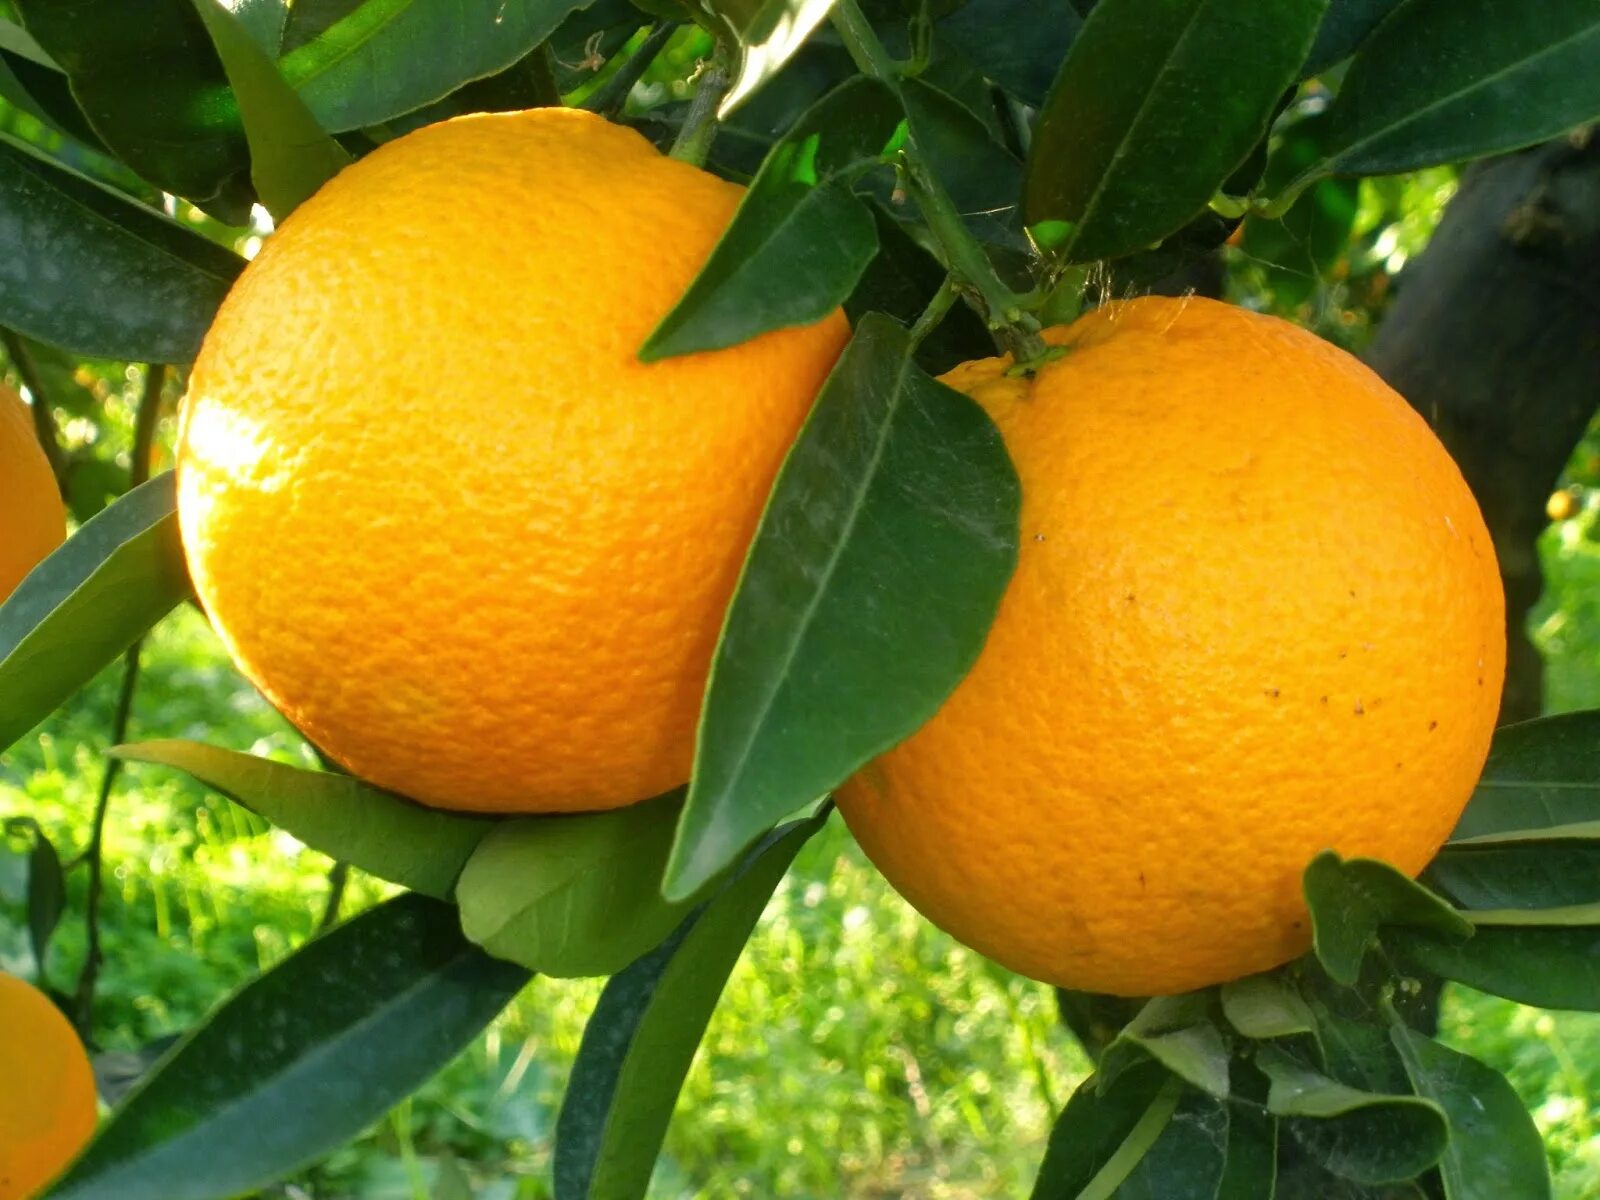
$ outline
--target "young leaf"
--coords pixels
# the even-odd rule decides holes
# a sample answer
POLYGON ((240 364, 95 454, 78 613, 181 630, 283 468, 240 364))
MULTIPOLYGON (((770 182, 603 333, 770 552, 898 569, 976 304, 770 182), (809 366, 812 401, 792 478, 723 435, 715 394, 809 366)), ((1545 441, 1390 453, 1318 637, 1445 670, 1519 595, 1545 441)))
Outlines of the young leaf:
POLYGON ((304 103, 282 77, 272 59, 253 41, 244 26, 216 0, 192 0, 208 31, 235 94, 250 152, 251 179, 263 205, 279 222, 349 162, 349 156, 337 142, 323 131, 304 103))
POLYGON ((1600 709, 1516 723, 1497 730, 1479 783, 1452 835, 1452 842, 1497 834, 1600 821, 1600 709))
POLYGON ((456 890, 467 936, 494 954, 554 977, 600 976, 617 972, 659 943, 683 920, 689 904, 662 899, 661 882, 680 808, 678 792, 651 801, 608 812, 518 819, 501 823, 484 839, 469 859, 456 890))
POLYGON ((1352 61, 1328 114, 1325 154, 1284 191, 1291 196, 1312 180, 1330 175, 1391 174, 1513 150, 1551 138, 1600 115, 1600 10, 1592 0, 1546 0, 1536 5, 1506 5, 1495 0, 1407 0, 1379 26, 1352 61))
POLYGON ((1315 40, 1301 71, 1302 76, 1309 77, 1319 73, 1349 57, 1401 0, 1330 0, 1326 13, 1319 26, 1315 40))
POLYGON ((1438 1104, 1449 1120, 1451 1137, 1439 1164, 1447 1200, 1550 1200, 1551 1188, 1548 1165, 1540 1132, 1519 1096, 1504 1076, 1477 1060, 1446 1047, 1396 1022, 1390 1031, 1416 1093, 1438 1104))
POLYGON ((1380 1184, 1410 1179, 1438 1162, 1450 1138, 1444 1111, 1434 1102, 1414 1096, 1378 1094, 1355 1089, 1318 1073, 1269 1044, 1259 1050, 1256 1063, 1272 1083, 1266 1105, 1272 1114, 1283 1119, 1283 1128, 1319 1163, 1336 1174, 1363 1184, 1380 1184))
POLYGON ((0 608, 0 750, 10 746, 134 642, 189 593, 189 584, 177 530, 173 481, 170 472, 134 489, 81 528, 27 576, 0 608))
POLYGON ((1525 1004, 1548 1008, 1600 1012, 1600 929, 1581 927, 1508 927, 1479 929, 1469 941, 1458 945, 1398 929, 1386 936, 1386 943, 1414 968, 1525 1004))
POLYGON ((776 482, 728 614, 703 709, 695 768, 664 885, 669 898, 686 899, 779 821, 840 783, 862 764, 912 732, 936 710, 977 657, 1017 557, 1019 486, 997 430, 976 403, 927 377, 912 361, 908 332, 882 314, 867 314, 833 371, 776 482))
POLYGON ((1030 152, 1023 209, 1029 226, 1065 221, 1070 228, 1049 248, 1068 261, 1082 262, 1140 251, 1177 230, 1198 213, 1262 137, 1281 94, 1294 80, 1310 46, 1327 0, 1285 0, 1272 4, 1238 4, 1228 0, 1100 0, 1074 42, 1040 115, 1030 152))
POLYGON ((1093 1185, 1099 1185, 1098 1195, 1109 1196, 1160 1136, 1175 1111, 1183 1090, 1180 1082, 1157 1063, 1146 1060, 1126 1070, 1105 1089, 1093 1075, 1078 1087, 1054 1125, 1030 1200, 1076 1200, 1093 1185))
POLYGON ((1374 859, 1357 858, 1343 860, 1333 851, 1323 851, 1306 868, 1302 884, 1312 918, 1314 951, 1331 978, 1352 987, 1359 977, 1362 960, 1381 926, 1402 925, 1424 928, 1440 936, 1462 940, 1472 936, 1472 924, 1446 902, 1388 864, 1374 859))
POLYGON ((1216 1200, 1227 1162, 1230 1127, 1230 1107, 1208 1094, 1186 1089, 1179 1098, 1177 1107, 1158 1138, 1115 1193, 1116 1200, 1216 1200))
POLYGON ((353 1138, 455 1057, 520 990, 530 977, 523 969, 492 959, 462 938, 453 907, 415 895, 401 895, 317 939, 231 996, 174 1049, 112 1115, 88 1150, 50 1194, 57 1200, 208 1200, 255 1191, 353 1138))
POLYGON ((739 49, 739 60, 733 83, 720 105, 719 116, 725 117, 778 71, 801 46, 832 8, 834 0, 701 0, 701 6, 721 24, 739 49))
POLYGON ((939 20, 938 31, 989 78, 1025 104, 1040 107, 1075 36, 1082 27, 1083 19, 1067 0, 969 0, 939 20))
POLYGON ((816 321, 828 315, 847 298, 878 249, 871 210, 852 191, 853 178, 881 162, 905 115, 893 91, 882 82, 858 76, 836 89, 808 111, 767 156, 723 236, 687 291, 651 334, 638 355, 645 361, 733 345, 776 328, 816 321))
POLYGON ((1202 992, 1170 997, 1156 997, 1147 1002, 1107 1048, 1101 1059, 1100 1074, 1102 1086, 1109 1086, 1131 1064, 1147 1055, 1193 1086, 1218 1098, 1229 1095, 1229 1049, 1222 1033, 1212 1021, 1207 997, 1202 992))
POLYGON ((708 901, 688 917, 664 943, 609 980, 586 1027, 557 1121, 554 1159, 555 1200, 612 1200, 644 1195, 682 1083, 725 984, 755 924, 798 850, 826 822, 826 812, 776 831, 708 901))
POLYGON ((369 873, 433 898, 449 899, 472 851, 497 823, 484 818, 429 809, 347 775, 305 769, 191 741, 164 740, 117 747, 111 752, 124 760, 173 767, 262 816, 312 848, 369 873))
POLYGON ((0 323, 32 337, 88 356, 137 361, 186 362, 193 358, 218 305, 244 264, 241 258, 129 199, 39 157, 0 136, 0 222, 9 230, 6 253, 0 255, 0 323))
POLYGON ((1310 1006, 1282 974, 1270 973, 1251 976, 1223 984, 1220 990, 1220 1000, 1225 1017, 1240 1034, 1251 1039, 1262 1040, 1316 1033, 1316 1020, 1310 1006))

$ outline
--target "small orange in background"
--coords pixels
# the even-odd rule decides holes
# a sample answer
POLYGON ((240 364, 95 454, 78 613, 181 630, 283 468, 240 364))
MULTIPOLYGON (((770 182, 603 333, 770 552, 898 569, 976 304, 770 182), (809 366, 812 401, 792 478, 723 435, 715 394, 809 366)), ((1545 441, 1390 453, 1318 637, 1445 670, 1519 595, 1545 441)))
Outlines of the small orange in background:
POLYGON ((1006 358, 965 363, 944 377, 996 419, 1024 490, 1019 563, 978 663, 930 722, 839 790, 838 805, 867 854, 914 906, 963 941, 1016 971, 1064 987, 1137 996, 1183 992, 1279 966, 1310 945, 1300 875, 1320 850, 1382 858, 1415 875, 1453 828, 1480 774, 1496 717, 1505 662, 1504 600, 1493 548, 1474 500, 1450 456, 1407 403, 1353 357, 1289 323, 1207 300, 1151 298, 1110 305, 1045 336, 1068 351, 1029 378, 1008 376, 1006 358))
POLYGON ((88 1142, 97 1121, 96 1087, 88 1057, 70 1023, 45 994, 20 979, 0 971, 0 1200, 28 1200, 62 1172, 88 1142))
POLYGON ((0 602, 4 601, 31 570, 63 542, 66 534, 65 510, 51 469, 37 438, 27 404, 15 393, 0 383, 0 602))

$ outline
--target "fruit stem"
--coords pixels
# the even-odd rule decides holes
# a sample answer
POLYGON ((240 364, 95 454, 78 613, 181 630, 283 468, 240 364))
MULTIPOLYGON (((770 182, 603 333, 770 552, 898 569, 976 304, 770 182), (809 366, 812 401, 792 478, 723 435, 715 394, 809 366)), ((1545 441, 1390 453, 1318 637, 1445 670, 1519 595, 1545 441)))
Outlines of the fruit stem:
POLYGON ((719 42, 716 52, 701 68, 696 92, 670 153, 670 157, 702 167, 718 131, 717 112, 722 99, 731 84, 731 75, 727 68, 725 50, 719 42))

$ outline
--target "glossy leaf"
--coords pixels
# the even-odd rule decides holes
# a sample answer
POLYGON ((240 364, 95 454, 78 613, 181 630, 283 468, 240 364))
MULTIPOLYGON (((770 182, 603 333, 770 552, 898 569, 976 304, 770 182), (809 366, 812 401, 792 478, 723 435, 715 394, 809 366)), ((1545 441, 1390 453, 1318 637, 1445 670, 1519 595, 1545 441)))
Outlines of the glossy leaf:
POLYGON ((730 346, 776 328, 819 321, 839 307, 851 292, 879 248, 871 210, 852 191, 854 178, 882 161, 905 115, 893 91, 882 82, 858 76, 823 98, 769 152, 728 227, 688 290, 652 333, 639 353, 644 361, 730 346))
POLYGON ((1261 1048, 1255 1060, 1271 1083, 1267 1106, 1271 1113, 1283 1119, 1283 1129, 1315 1159, 1336 1174, 1368 1185, 1411 1179, 1440 1160, 1450 1136, 1445 1116, 1439 1105, 1420 1097, 1369 1093, 1334 1081, 1269 1045, 1261 1048))
POLYGON ((189 594, 190 588, 178 537, 173 480, 169 473, 134 489, 78 530, 63 545, 30 573, 0 608, 0 750, 10 746, 79 689, 189 594))
POLYGON ((1304 874, 1303 887, 1312 918, 1314 951, 1331 978, 1352 987, 1360 976, 1361 962, 1382 926, 1407 925, 1426 929, 1442 937, 1462 940, 1472 935, 1472 924, 1446 902, 1388 864, 1374 859, 1354 858, 1342 861, 1334 851, 1325 851, 1310 862, 1304 874))
POLYGON ((279 223, 351 160, 342 147, 323 130, 265 52, 233 14, 216 0, 192 0, 208 31, 234 93, 249 146, 252 182, 261 202, 279 223))
POLYGON ((1032 144, 1024 197, 1024 214, 1030 228, 1051 221, 1039 239, 1058 256, 1078 263, 1142 250, 1174 232, 1205 208, 1215 192, 1261 139, 1281 94, 1294 80, 1310 46, 1327 0, 1285 0, 1272 4, 1240 4, 1227 0, 1101 0, 1075 39, 1042 111, 1032 144))
POLYGON ((1242 1036, 1259 1040, 1316 1033, 1316 1020, 1311 1008, 1289 981, 1282 974, 1270 973, 1251 976, 1223 984, 1220 990, 1220 1001, 1225 1017, 1242 1036))
POLYGON ((244 264, 240 258, 154 212, 79 175, 49 163, 0 136, 0 235, 8 249, 0 258, 0 322, 36 339, 88 356, 137 361, 186 362, 192 359, 221 299, 244 264))
POLYGON ((1446 1047, 1398 1023, 1390 1031, 1416 1092, 1439 1105, 1449 1120, 1451 1137, 1439 1164, 1447 1200, 1551 1200, 1549 1171, 1541 1135, 1516 1091, 1503 1075, 1473 1058, 1446 1047))
POLYGON ((700 0, 701 6, 721 24, 738 48, 738 62, 732 83, 721 104, 719 115, 726 116, 781 69, 833 7, 834 0, 700 0))
POLYGON ((1185 1090, 1159 1137, 1140 1160, 1115 1194, 1117 1200, 1216 1200, 1227 1162, 1229 1108, 1214 1097, 1194 1090, 1185 1090))
POLYGON ((1327 116, 1328 139, 1323 157, 1285 191, 1290 196, 1310 181, 1329 175, 1389 174, 1508 151, 1544 141, 1600 115, 1600 8, 1591 0, 1547 0, 1535 5, 1507 5, 1495 0, 1406 0, 1376 30, 1353 59, 1327 116))
POLYGON ((205 27, 189 0, 144 0, 136 5, 117 0, 15 0, 26 29, 66 72, 73 92, 89 123, 110 150, 150 183, 203 205, 221 204, 220 214, 237 223, 245 220, 251 195, 248 180, 249 158, 234 97, 205 27))
POLYGON ((473 852, 456 890, 466 935, 492 953, 553 977, 606 976, 620 970, 662 941, 685 918, 687 902, 670 903, 661 896, 661 881, 680 809, 678 792, 611 812, 518 819, 500 823, 473 852))
POLYGON ((1213 1023, 1206 995, 1194 993, 1170 997, 1156 997, 1147 1002, 1112 1042, 1101 1057, 1100 1078, 1104 1087, 1113 1082, 1127 1066, 1147 1055, 1193 1086, 1220 1098, 1229 1094, 1229 1049, 1221 1031, 1213 1023))
POLYGON ((1035 108, 1040 106, 1084 20, 1067 0, 966 0, 938 22, 938 30, 985 75, 1021 101, 1035 108))
POLYGON ((868 314, 830 376, 778 479, 747 560, 715 657, 702 717, 695 768, 665 884, 669 897, 685 898, 734 861, 756 839, 799 808, 834 788, 862 764, 912 732, 935 711, 976 659, 1016 560, 1019 486, 998 432, 976 403, 927 377, 913 362, 908 332, 886 316, 868 314))
POLYGON ((1092 1186, 1098 1186, 1100 1195, 1108 1197, 1158 1139, 1172 1117, 1183 1089, 1181 1083, 1156 1063, 1146 1060, 1123 1072, 1113 1083, 1103 1089, 1098 1078, 1092 1076, 1079 1086, 1054 1124, 1030 1200, 1076 1200, 1092 1186))
POLYGON ((763 846, 661 945, 609 980, 588 1022, 562 1104, 556 1132, 554 1176, 555 1200, 623 1200, 644 1195, 682 1084, 722 990, 768 900, 802 846, 828 819, 824 813, 774 832, 763 846))
POLYGON ((1470 910, 1567 908, 1600 902, 1600 825, 1569 827, 1593 831, 1582 837, 1533 836, 1488 844, 1465 842, 1447 846, 1428 867, 1424 881, 1451 897, 1459 906, 1470 910))
POLYGON ((921 155, 948 192, 969 230, 984 242, 1021 249, 1027 244, 1018 224, 1016 211, 1022 184, 1022 164, 996 140, 991 130, 956 99, 916 77, 903 80, 900 90, 906 108, 911 137, 921 155))
POLYGON ((1582 927, 1529 927, 1480 928, 1467 943, 1451 944, 1399 929, 1386 936, 1386 944, 1414 968, 1460 982, 1474 988, 1526 1004, 1549 1008, 1600 1012, 1600 929, 1582 927))
POLYGON ((50 1193, 52 1200, 216 1200, 259 1189, 353 1138, 455 1057, 528 982, 527 971, 489 957, 462 938, 452 907, 416 895, 402 895, 342 925, 234 993, 168 1055, 108 1120, 86 1153, 50 1193))
POLYGON ((305 769, 192 741, 162 740, 118 747, 112 752, 126 761, 172 766, 261 816, 314 849, 374 875, 435 898, 448 900, 472 851, 497 823, 484 818, 430 809, 344 774, 305 769))
POLYGON ((1453 833, 1452 842, 1494 834, 1600 821, 1600 711, 1590 710, 1514 724, 1497 731, 1479 783, 1453 833))
POLYGON ((1301 73, 1308 77, 1319 73, 1349 57, 1401 0, 1330 0, 1301 73))

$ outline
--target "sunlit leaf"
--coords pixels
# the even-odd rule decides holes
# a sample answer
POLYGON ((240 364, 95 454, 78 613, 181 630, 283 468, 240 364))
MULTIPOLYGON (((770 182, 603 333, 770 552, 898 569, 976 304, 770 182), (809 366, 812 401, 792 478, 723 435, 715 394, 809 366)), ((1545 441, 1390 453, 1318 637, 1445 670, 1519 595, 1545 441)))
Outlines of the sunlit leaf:
POLYGON ((721 104, 720 115, 726 116, 774 75, 799 48, 832 8, 834 0, 699 0, 701 6, 725 28, 738 48, 738 61, 732 84, 721 104))

